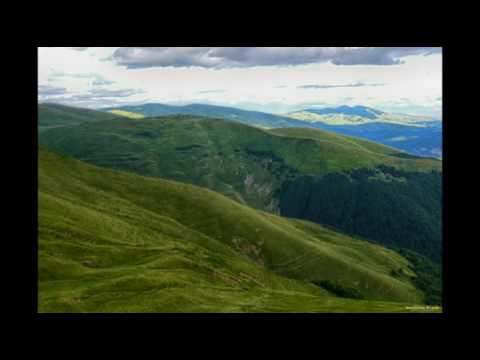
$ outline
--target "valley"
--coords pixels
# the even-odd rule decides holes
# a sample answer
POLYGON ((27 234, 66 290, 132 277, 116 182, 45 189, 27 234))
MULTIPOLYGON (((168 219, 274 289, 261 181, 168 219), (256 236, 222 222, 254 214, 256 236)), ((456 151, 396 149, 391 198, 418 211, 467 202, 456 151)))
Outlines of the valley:
POLYGON ((90 314, 147 314, 140 317, 171 318, 197 317, 195 313, 306 313, 438 313, 448 312, 444 260, 450 253, 444 242, 444 121, 454 116, 443 112, 443 47, 154 47, 38 47, 36 56, 37 114, 33 127, 36 194, 36 241, 33 245, 34 306, 39 317, 110 317, 90 314))
POLYGON ((441 258, 441 161, 406 155, 394 149, 367 141, 314 129, 291 128, 264 130, 230 121, 181 115, 135 120, 120 118, 86 122, 75 126, 57 128, 41 133, 39 141, 42 145, 92 164, 147 176, 158 177, 198 185, 221 193, 240 203, 275 214, 309 220, 386 245, 404 247, 421 253, 436 261, 441 258), (401 232, 389 233, 392 226, 400 228, 401 232), (376 222, 368 221, 374 215, 376 222))
POLYGON ((154 103, 135 106, 124 106, 116 108, 106 108, 101 110, 112 113, 124 111, 135 117, 153 117, 183 114, 196 116, 226 119, 266 129, 293 127, 301 127, 321 129, 337 133, 366 139, 384 144, 413 155, 436 158, 442 158, 442 122, 430 117, 388 113, 364 106, 341 106, 333 108, 317 109, 309 109, 283 114, 272 114, 256 111, 245 110, 229 107, 201 104, 194 104, 182 106, 176 106, 154 103))
POLYGON ((424 294, 413 285, 415 275, 410 263, 396 252, 337 233, 312 223, 286 219, 247 207, 211 191, 190 185, 94 167, 40 148, 39 153, 39 312, 377 312, 409 312, 413 304, 421 304, 424 294), (349 298, 349 288, 356 288, 355 299, 349 298), (400 270, 404 273, 400 278, 393 273, 400 270))

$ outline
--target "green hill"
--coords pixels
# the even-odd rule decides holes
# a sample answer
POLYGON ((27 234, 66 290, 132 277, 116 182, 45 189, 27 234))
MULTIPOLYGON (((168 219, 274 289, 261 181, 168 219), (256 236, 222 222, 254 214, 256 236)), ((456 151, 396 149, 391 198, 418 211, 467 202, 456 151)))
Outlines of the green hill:
POLYGON ((291 128, 270 130, 270 132, 284 136, 311 139, 334 146, 350 147, 350 152, 339 152, 329 155, 336 159, 355 155, 355 148, 362 148, 362 159, 370 151, 378 162, 383 155, 384 160, 371 167, 353 168, 347 172, 331 173, 322 177, 308 175, 284 182, 279 192, 282 216, 300 217, 311 221, 325 223, 351 234, 355 234, 394 247, 400 247, 414 250, 427 256, 437 262, 441 262, 442 254, 441 238, 442 202, 442 173, 431 164, 442 163, 433 159, 423 162, 418 162, 416 157, 401 153, 389 147, 360 139, 347 137, 323 131, 291 128), (415 161, 415 167, 397 164, 389 160, 393 156, 415 161), (341 206, 331 206, 331 204, 341 204, 341 206))
POLYGON ((377 245, 354 239, 312 223, 283 218, 242 205, 210 190, 186 184, 99 168, 39 148, 39 312, 48 312, 343 312, 410 311, 406 307, 423 302, 424 296, 415 286, 414 266, 397 253, 377 245))
POLYGON ((244 110, 232 107, 218 106, 206 104, 192 104, 181 106, 176 106, 154 103, 149 103, 130 106, 124 106, 100 109, 104 111, 123 111, 128 113, 132 116, 155 117, 176 115, 180 114, 229 120, 265 129, 296 127, 326 130, 332 132, 366 139, 396 148, 414 155, 439 158, 442 152, 442 123, 432 118, 402 114, 394 114, 388 113, 364 106, 341 106, 334 108, 310 109, 283 115, 244 110))
POLYGON ((87 109, 55 104, 46 104, 38 104, 38 124, 40 132, 51 128, 76 125, 86 122, 91 122, 112 119, 124 118, 115 114, 102 112, 94 110, 87 109))
POLYGON ((320 130, 296 128, 264 130, 229 121, 185 116, 172 116, 159 118, 108 120, 86 123, 73 127, 52 129, 41 133, 40 143, 51 148, 95 165, 194 184, 219 192, 239 202, 255 208, 290 217, 306 219, 384 244, 418 251, 436 261, 441 260, 441 161, 407 155, 394 149, 367 141, 339 135, 320 130))
POLYGON ((307 125, 309 124, 289 117, 256 111, 244 110, 237 108, 204 104, 192 104, 181 106, 170 105, 155 103, 148 103, 146 104, 108 108, 100 110, 113 112, 118 111, 126 111, 132 114, 141 115, 145 117, 153 117, 179 115, 180 114, 201 117, 219 118, 238 122, 252 126, 264 128, 270 128, 307 125))

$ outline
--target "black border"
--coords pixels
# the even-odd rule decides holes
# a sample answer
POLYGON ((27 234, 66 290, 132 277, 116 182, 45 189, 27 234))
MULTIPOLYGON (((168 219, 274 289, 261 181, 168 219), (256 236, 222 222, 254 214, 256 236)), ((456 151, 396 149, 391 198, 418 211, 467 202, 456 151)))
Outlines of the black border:
MULTIPOLYGON (((32 97, 32 116, 34 120, 31 125, 32 137, 31 147, 32 185, 31 201, 32 207, 31 230, 32 242, 30 246, 32 256, 30 277, 31 281, 31 316, 38 320, 49 320, 112 319, 146 319, 169 320, 241 319, 254 320, 258 319, 299 320, 308 320, 317 321, 325 319, 346 320, 369 320, 382 321, 395 319, 408 322, 417 319, 430 319, 434 321, 450 317, 451 309, 450 304, 451 266, 446 264, 452 261, 450 255, 451 251, 448 233, 449 229, 447 214, 448 193, 444 192, 450 177, 448 173, 450 167, 449 150, 449 119, 452 115, 448 107, 450 93, 448 86, 450 75, 446 70, 449 66, 451 47, 444 42, 437 41, 418 43, 392 41, 386 45, 390 46, 417 45, 441 46, 443 50, 442 82, 443 132, 443 177, 443 207, 442 211, 443 223, 443 313, 437 313, 237 313, 233 314, 179 313, 90 313, 75 314, 51 313, 38 313, 38 195, 38 133, 37 129, 38 119, 38 47, 49 44, 44 42, 32 44, 28 55, 32 62, 32 71, 31 75, 32 85, 31 91, 32 97)), ((354 45, 383 46, 386 42, 361 42, 354 45)), ((343 45, 345 41, 322 41, 322 45, 343 45)), ((268 46, 277 45, 283 41, 271 41, 268 46)), ((306 41, 298 41, 295 46, 301 45, 306 41)), ((204 42, 199 45, 211 45, 204 42)), ((353 44, 348 41, 346 45, 353 44)), ((138 42, 134 45, 139 46, 138 42)))
POLYGON ((33 176, 32 181, 32 204, 33 208, 32 217, 32 227, 33 243, 31 248, 32 250, 32 258, 33 262, 32 275, 33 287, 32 285, 33 297, 33 305, 35 313, 38 313, 38 284, 39 280, 38 273, 38 199, 38 49, 34 48, 32 51, 35 61, 35 66, 33 69, 32 73, 35 86, 32 90, 33 97, 32 102, 32 109, 35 109, 34 121, 32 123, 32 127, 31 129, 33 137, 32 146, 32 172, 33 176))

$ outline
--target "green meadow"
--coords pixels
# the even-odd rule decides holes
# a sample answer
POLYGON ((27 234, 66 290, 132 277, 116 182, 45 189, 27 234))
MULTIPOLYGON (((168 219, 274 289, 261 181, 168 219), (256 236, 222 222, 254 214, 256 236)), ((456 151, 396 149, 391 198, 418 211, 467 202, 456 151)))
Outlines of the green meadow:
POLYGON ((211 190, 183 183, 97 167, 39 147, 39 312, 402 312, 433 311, 422 307, 426 295, 415 286, 416 275, 410 262, 395 251, 333 231, 314 223, 284 218, 243 205, 211 190), (354 298, 348 297, 352 288, 357 289, 354 298), (322 286, 327 281, 335 286, 322 286))

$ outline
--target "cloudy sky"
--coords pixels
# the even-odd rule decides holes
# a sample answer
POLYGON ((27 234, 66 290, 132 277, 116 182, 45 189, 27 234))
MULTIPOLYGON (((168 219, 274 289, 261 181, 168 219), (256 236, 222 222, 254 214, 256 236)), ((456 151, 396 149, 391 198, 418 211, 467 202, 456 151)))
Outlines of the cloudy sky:
POLYGON ((442 95, 442 48, 426 47, 283 47, 239 47, 216 48, 212 47, 152 47, 146 48, 50 47, 38 49, 39 71, 38 88, 39 102, 52 102, 91 108, 154 102, 178 105, 193 103, 204 103, 230 106, 276 113, 283 113, 309 107, 320 107, 342 105, 364 105, 392 112, 434 116, 441 119, 442 95))

